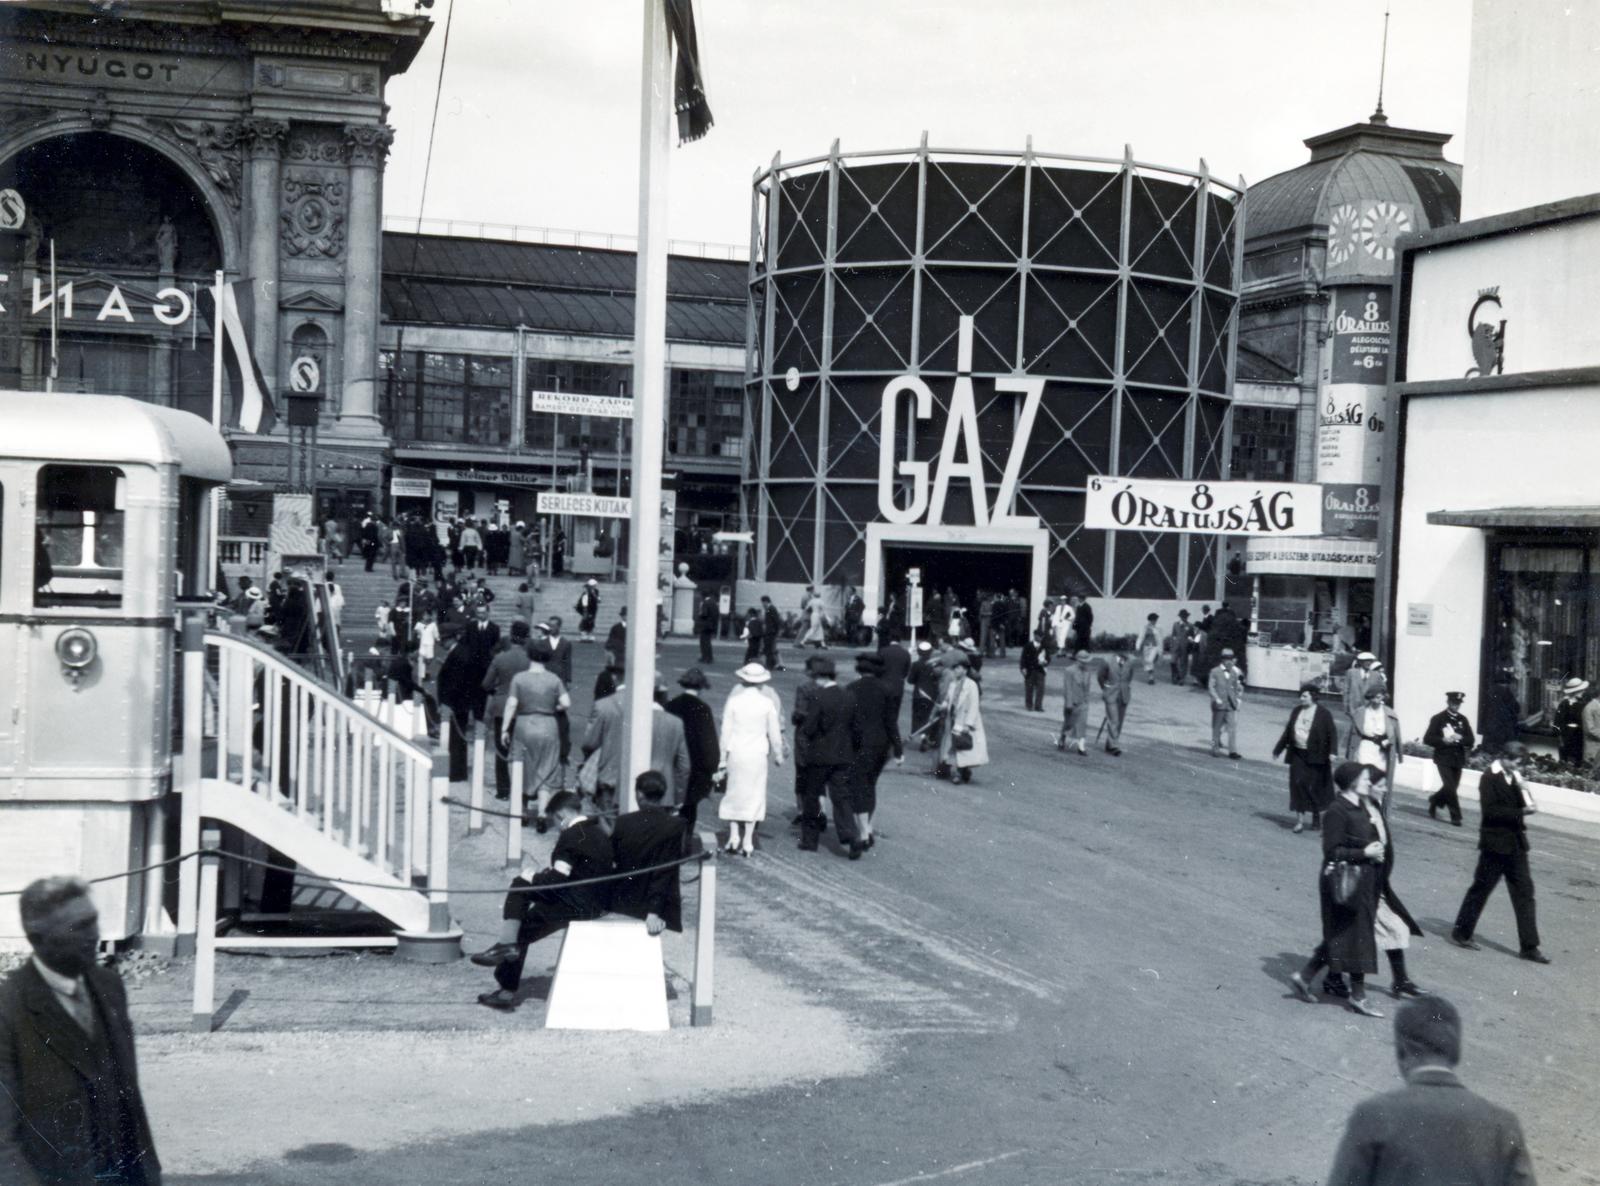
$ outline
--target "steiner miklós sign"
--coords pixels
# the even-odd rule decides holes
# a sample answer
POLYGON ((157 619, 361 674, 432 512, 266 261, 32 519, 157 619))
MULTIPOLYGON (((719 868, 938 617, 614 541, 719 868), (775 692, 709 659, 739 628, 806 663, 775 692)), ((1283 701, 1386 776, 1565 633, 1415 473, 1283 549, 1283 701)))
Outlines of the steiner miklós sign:
POLYGON ((1318 536, 1322 530, 1321 487, 1311 484, 1210 481, 1167 481, 1094 475, 1087 483, 1084 526, 1098 529, 1228 536, 1318 536))

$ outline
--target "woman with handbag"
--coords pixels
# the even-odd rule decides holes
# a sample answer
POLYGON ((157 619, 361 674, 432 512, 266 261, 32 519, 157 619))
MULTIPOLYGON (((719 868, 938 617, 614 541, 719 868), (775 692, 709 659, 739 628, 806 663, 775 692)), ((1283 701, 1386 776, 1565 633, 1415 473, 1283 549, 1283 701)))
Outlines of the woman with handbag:
POLYGON ((555 717, 557 711, 570 709, 570 697, 560 679, 544 666, 553 657, 549 644, 541 641, 528 647, 529 667, 512 678, 501 720, 500 738, 508 749, 511 762, 522 761, 524 784, 522 790, 524 804, 530 780, 536 795, 536 813, 540 832, 546 829, 546 810, 559 766, 559 733, 555 717))
POLYGON ((1300 699, 1272 752, 1275 758, 1283 754, 1289 767, 1290 810, 1298 817, 1292 831, 1299 834, 1307 827, 1318 828, 1322 813, 1332 800, 1331 763, 1337 744, 1337 729, 1330 712, 1317 703, 1319 690, 1315 683, 1305 683, 1300 690, 1300 699), (1304 818, 1309 815, 1309 826, 1304 818))
POLYGON ((960 652, 951 665, 951 681, 942 703, 944 726, 940 743, 938 775, 962 783, 970 782, 973 768, 988 764, 989 758, 981 712, 978 685, 971 679, 970 660, 960 652))
POLYGON ((1346 974, 1349 979, 1349 1008, 1369 1018, 1384 1016, 1366 1000, 1365 976, 1377 971, 1376 915, 1380 875, 1386 847, 1377 822, 1381 817, 1371 802, 1373 769, 1354 762, 1344 762, 1333 773, 1338 793, 1322 817, 1323 863, 1318 883, 1323 937, 1304 968, 1290 977, 1294 989, 1305 1001, 1316 1001, 1310 985, 1320 971, 1346 974))

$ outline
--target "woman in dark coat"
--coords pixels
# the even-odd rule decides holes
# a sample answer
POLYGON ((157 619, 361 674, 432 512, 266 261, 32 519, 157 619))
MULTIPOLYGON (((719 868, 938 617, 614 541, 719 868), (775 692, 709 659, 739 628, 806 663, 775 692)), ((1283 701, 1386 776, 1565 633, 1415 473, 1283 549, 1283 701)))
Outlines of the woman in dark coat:
POLYGON ((1331 761, 1337 746, 1337 730, 1330 712, 1317 703, 1319 690, 1314 683, 1306 683, 1300 688, 1300 702, 1291 713, 1284 730, 1272 752, 1274 757, 1284 755, 1289 767, 1290 810, 1298 816, 1293 831, 1300 834, 1306 827, 1318 828, 1322 814, 1332 800, 1331 761), (1309 824, 1303 817, 1309 815, 1309 824))
POLYGON ((1304 968, 1291 976, 1291 983, 1302 999, 1316 1001, 1310 985, 1319 972, 1341 973, 1349 977, 1349 1007, 1362 1015, 1381 1018, 1382 1014, 1366 1000, 1365 975, 1377 972, 1377 945, 1375 926, 1382 867, 1387 846, 1380 836, 1381 816, 1371 801, 1373 769, 1347 761, 1338 767, 1333 777, 1339 792, 1322 816, 1323 864, 1318 880, 1323 937, 1304 968), (1336 902, 1333 888, 1338 862, 1348 862, 1362 870, 1354 895, 1345 903, 1336 902))
POLYGON ((713 792, 713 777, 720 763, 721 747, 715 714, 702 698, 710 683, 699 667, 684 671, 677 682, 685 691, 668 701, 664 709, 680 719, 683 723, 690 764, 689 780, 679 812, 692 829, 696 822, 699 803, 713 792))

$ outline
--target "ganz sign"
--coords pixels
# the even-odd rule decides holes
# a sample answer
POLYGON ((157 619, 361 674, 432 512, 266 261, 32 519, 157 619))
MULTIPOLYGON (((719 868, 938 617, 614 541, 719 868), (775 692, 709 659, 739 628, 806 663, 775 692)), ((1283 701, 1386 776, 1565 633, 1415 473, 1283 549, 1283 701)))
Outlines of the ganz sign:
POLYGON ((1316 536, 1322 533, 1322 487, 1312 484, 1223 481, 1164 481, 1094 475, 1087 482, 1084 525, 1091 528, 1223 536, 1316 536))
POLYGON ((1039 528, 1038 516, 1011 514, 1020 478, 1021 469, 1045 385, 1045 379, 1014 377, 994 379, 994 390, 1024 395, 1015 433, 991 513, 984 481, 971 367, 973 318, 963 315, 959 324, 957 377, 954 384, 936 470, 932 462, 896 456, 901 395, 912 395, 912 415, 921 421, 932 417, 933 393, 925 381, 914 375, 902 375, 890 381, 882 395, 878 489, 879 511, 886 522, 907 525, 925 519, 929 525, 942 525, 950 484, 963 477, 970 488, 974 525, 1001 528, 1039 528), (896 501, 897 478, 910 480, 911 498, 903 508, 896 501))

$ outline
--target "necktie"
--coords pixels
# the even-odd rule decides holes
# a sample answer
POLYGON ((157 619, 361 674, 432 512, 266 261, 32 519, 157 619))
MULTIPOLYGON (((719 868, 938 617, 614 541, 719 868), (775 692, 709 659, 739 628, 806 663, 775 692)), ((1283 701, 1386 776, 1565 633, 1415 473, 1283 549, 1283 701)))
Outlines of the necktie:
POLYGON ((56 995, 63 1008, 77 1025, 87 1034, 91 1036, 95 1033, 94 1015, 92 1006, 88 1000, 84 986, 80 983, 76 991, 71 994, 56 993, 56 995))

